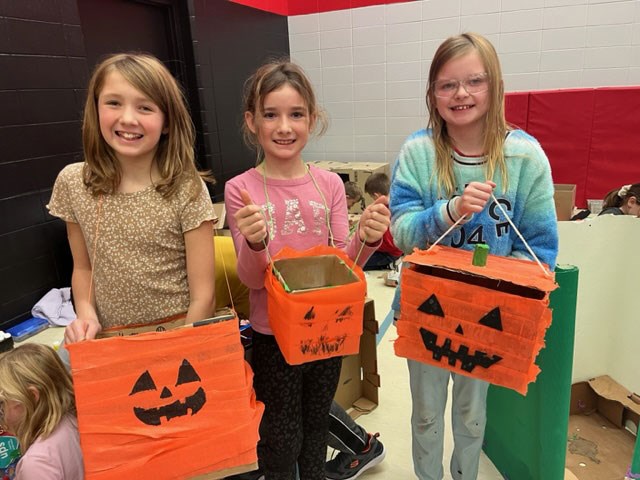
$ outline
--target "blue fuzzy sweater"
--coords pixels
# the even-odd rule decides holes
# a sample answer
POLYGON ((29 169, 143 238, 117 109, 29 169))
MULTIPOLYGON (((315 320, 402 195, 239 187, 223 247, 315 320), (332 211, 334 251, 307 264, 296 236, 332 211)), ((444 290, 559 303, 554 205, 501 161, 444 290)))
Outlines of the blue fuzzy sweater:
MULTIPOLYGON (((453 157, 456 190, 450 198, 439 197, 437 180, 435 173, 435 150, 431 130, 422 129, 410 136, 401 149, 394 167, 390 192, 391 230, 398 247, 408 254, 415 247, 423 249, 437 240, 457 219, 451 203, 453 197, 460 195, 470 181, 486 181, 484 157, 464 157, 455 153, 453 157)), ((508 179, 508 189, 504 191, 501 175, 498 171, 492 180, 497 184, 494 194, 538 258, 549 265, 551 269, 555 268, 558 246, 557 221, 553 197, 554 191, 549 162, 537 140, 522 130, 510 131, 505 141, 504 148, 508 179)), ((531 259, 526 248, 491 198, 482 212, 476 214, 461 224, 442 240, 440 244, 472 250, 476 242, 489 244, 491 254, 531 259)))

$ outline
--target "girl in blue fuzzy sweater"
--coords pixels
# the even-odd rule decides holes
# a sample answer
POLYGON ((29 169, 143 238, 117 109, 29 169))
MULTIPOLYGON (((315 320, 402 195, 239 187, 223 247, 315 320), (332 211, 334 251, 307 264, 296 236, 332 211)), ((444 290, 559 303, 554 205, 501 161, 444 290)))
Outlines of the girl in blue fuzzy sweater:
MULTIPOLYGON (((496 204, 500 203, 540 261, 554 268, 558 249, 557 224, 553 198, 553 186, 548 159, 537 141, 522 130, 511 130, 505 122, 503 81, 498 57, 492 44, 479 34, 465 33, 445 40, 436 52, 430 68, 427 92, 427 106, 430 118, 429 129, 419 131, 410 136, 401 149, 394 168, 390 195, 391 229, 397 245, 407 254, 415 247, 423 249, 434 242, 459 220, 457 226, 441 240, 441 244, 470 250, 478 243, 488 243, 492 254, 530 259, 528 251, 496 204)), ((453 480, 476 480, 486 420, 487 383, 408 359, 413 408, 412 425, 414 471, 420 480, 441 480, 443 476, 443 445, 444 415, 449 379, 453 379, 452 424, 454 439, 454 449, 450 466, 453 480)), ((393 307, 402 322, 398 290, 393 307)))

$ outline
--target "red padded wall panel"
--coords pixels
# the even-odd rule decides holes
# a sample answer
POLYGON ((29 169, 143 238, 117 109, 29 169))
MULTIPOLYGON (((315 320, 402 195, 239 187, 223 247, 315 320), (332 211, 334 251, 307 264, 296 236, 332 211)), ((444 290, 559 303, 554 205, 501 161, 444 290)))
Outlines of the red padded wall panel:
POLYGON ((230 0, 230 1, 281 15, 285 15, 289 16, 323 12, 355 8, 368 6, 407 2, 416 0, 230 0))
POLYGON ((586 206, 585 187, 586 189, 591 143, 592 123, 594 111, 595 90, 591 89, 572 90, 535 91, 530 93, 527 131, 539 140, 550 161, 554 183, 576 184, 576 205, 580 207, 586 206))
POLYGON ((289 0, 229 0, 235 3, 255 8, 255 9, 262 10, 280 15, 287 16, 289 11, 289 0))
POLYGON ((505 115, 508 123, 511 125, 521 129, 527 131, 527 126, 529 103, 529 92, 516 92, 514 93, 509 93, 505 95, 505 115))
POLYGON ((640 113, 640 87, 618 87, 616 88, 600 88, 595 91, 595 106, 592 133, 592 142, 586 189, 588 199, 601 199, 610 190, 628 184, 640 182, 640 113))

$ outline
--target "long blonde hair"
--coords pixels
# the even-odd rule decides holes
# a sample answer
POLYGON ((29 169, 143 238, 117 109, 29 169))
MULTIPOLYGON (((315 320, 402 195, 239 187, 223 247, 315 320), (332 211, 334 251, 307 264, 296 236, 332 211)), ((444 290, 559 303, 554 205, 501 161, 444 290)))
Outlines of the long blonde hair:
POLYGON ((12 400, 24 405, 25 414, 23 419, 13 432, 19 440, 22 453, 26 452, 36 439, 49 436, 67 413, 75 413, 75 401, 71 376, 53 349, 44 345, 32 343, 23 345, 0 355, 0 401, 12 400), (37 392, 37 398, 33 391, 34 388, 37 392))
MULTIPOLYGON (((259 126, 259 119, 263 110, 265 97, 270 93, 288 84, 298 92, 303 99, 307 108, 310 120, 310 131, 318 136, 323 134, 329 126, 326 115, 317 103, 315 94, 311 83, 302 68, 287 59, 280 59, 263 64, 245 81, 244 88, 243 111, 251 113, 256 120, 255 124, 259 126)), ((245 142, 248 146, 255 149, 257 153, 257 159, 256 166, 264 160, 264 153, 256 134, 249 129, 245 122, 242 123, 242 131, 245 142)))
POLYGON ((503 149, 504 142, 508 128, 504 113, 504 89, 500 64, 495 48, 487 39, 477 33, 464 33, 447 39, 438 47, 431 64, 426 95, 426 102, 429 115, 429 126, 432 130, 436 153, 436 168, 435 173, 439 181, 439 187, 443 188, 446 195, 451 197, 455 188, 455 183, 451 158, 453 151, 453 145, 446 128, 446 123, 436 108, 436 99, 433 85, 439 72, 447 62, 473 52, 478 54, 485 68, 489 81, 488 97, 489 101, 489 107, 485 117, 484 132, 484 153, 486 157, 486 179, 492 179, 498 169, 501 173, 504 189, 507 189, 507 172, 503 149))
POLYGON ((107 194, 115 192, 121 180, 121 170, 113 149, 107 144, 100 131, 98 108, 98 99, 107 77, 111 72, 118 72, 125 80, 155 103, 165 115, 165 122, 168 132, 161 135, 156 154, 156 160, 161 179, 156 182, 156 189, 165 197, 169 197, 175 193, 182 180, 191 180, 192 196, 200 191, 201 183, 196 181, 200 175, 206 180, 213 182, 209 172, 199 172, 195 164, 194 144, 195 140, 195 132, 182 90, 175 79, 161 61, 151 55, 134 53, 122 53, 109 56, 96 66, 90 79, 84 111, 82 134, 85 165, 84 170, 84 182, 93 194, 107 194))

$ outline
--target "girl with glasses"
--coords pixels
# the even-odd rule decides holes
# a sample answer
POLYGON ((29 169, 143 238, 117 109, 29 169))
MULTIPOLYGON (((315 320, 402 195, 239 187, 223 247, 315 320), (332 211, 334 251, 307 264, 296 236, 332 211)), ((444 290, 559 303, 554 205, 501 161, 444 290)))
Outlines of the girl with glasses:
MULTIPOLYGON (((554 269, 558 246, 557 227, 553 196, 554 191, 548 159, 537 141, 524 131, 510 128, 505 121, 503 83, 500 65, 495 49, 488 40, 478 34, 466 33, 446 39, 436 51, 430 68, 426 99, 429 116, 429 127, 411 135, 401 149, 394 168, 390 194, 391 230, 398 247, 408 254, 416 247, 424 249, 454 227, 440 242, 444 245, 470 250, 478 243, 487 243, 493 255, 529 258, 529 253, 508 222, 498 204, 502 206, 538 258, 554 269)), ((477 476, 486 420, 486 400, 488 383, 408 359, 411 392, 413 401, 412 426, 414 471, 420 480, 441 480, 444 474, 443 459, 444 416, 449 380, 453 380, 452 419, 454 446, 450 467, 453 480, 475 480, 477 476)), ((398 299, 401 294, 397 289, 393 307, 399 323, 403 321, 398 299)))

